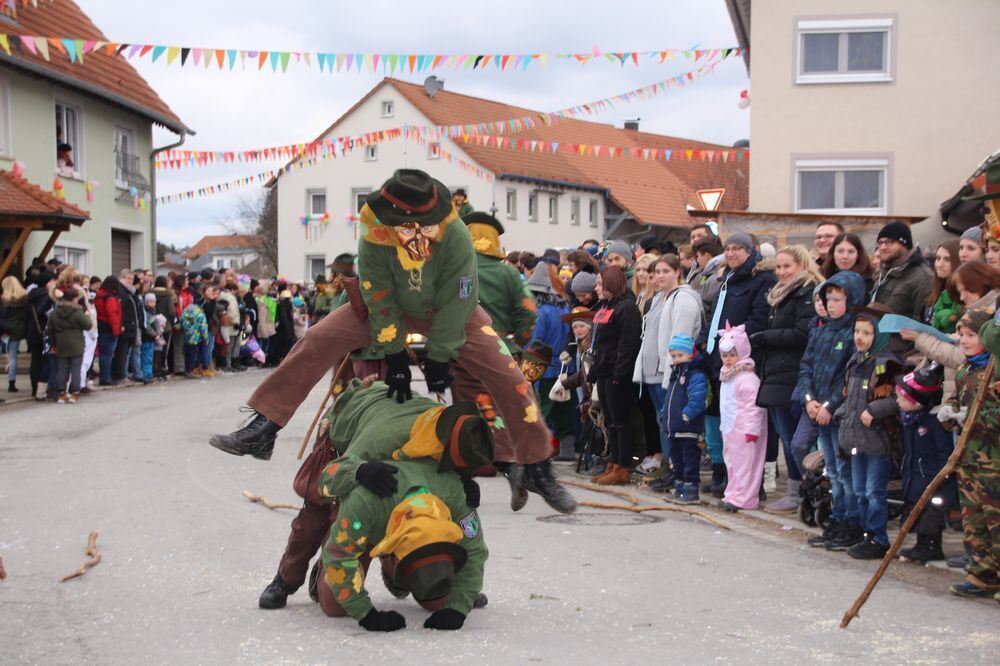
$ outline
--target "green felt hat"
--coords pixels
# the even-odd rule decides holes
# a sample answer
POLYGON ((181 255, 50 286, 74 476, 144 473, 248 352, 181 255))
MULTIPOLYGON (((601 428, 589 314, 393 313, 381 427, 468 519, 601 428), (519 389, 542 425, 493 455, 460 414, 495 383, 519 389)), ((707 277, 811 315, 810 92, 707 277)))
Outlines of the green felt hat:
POLYGON ((492 215, 486 212, 479 211, 475 211, 462 218, 466 225, 477 224, 483 224, 492 227, 501 235, 505 233, 503 225, 492 215))
POLYGON ((421 170, 411 169, 399 169, 383 185, 379 190, 368 195, 366 199, 367 204, 380 223, 387 226, 399 226, 409 222, 424 226, 438 225, 451 213, 453 206, 450 193, 446 186, 421 170))
POLYGON ((417 601, 424 601, 438 599, 450 593, 455 574, 462 569, 468 558, 467 551, 460 545, 448 542, 435 542, 416 549, 397 563, 393 578, 394 586, 411 591, 417 601))
POLYGON ((530 346, 524 349, 521 356, 522 360, 527 360, 548 366, 551 362, 553 353, 551 346, 537 340, 532 342, 530 346))
MULTIPOLYGON (((1000 160, 988 166, 983 175, 984 180, 976 189, 975 194, 963 198, 964 201, 983 201, 1000 198, 1000 160)), ((977 177, 974 181, 978 186, 979 177, 977 177)))
POLYGON ((445 408, 439 416, 435 430, 436 435, 445 447, 438 467, 439 471, 462 469, 472 470, 492 464, 494 459, 494 438, 488 423, 482 416, 476 403, 471 401, 459 401, 445 408))

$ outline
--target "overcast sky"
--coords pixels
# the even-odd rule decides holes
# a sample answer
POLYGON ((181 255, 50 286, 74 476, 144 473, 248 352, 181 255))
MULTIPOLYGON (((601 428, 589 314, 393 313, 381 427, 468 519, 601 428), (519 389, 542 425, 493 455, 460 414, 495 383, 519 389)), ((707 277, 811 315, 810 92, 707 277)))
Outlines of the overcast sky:
MULTIPOLYGON (((356 2, 305 0, 262 1, 258 0, 76 0, 111 41, 255 50, 317 50, 341 52, 458 53, 588 52, 595 46, 604 51, 736 46, 736 40, 722 0, 581 0, 571 3, 518 0, 478 3, 438 0, 410 3, 375 0, 356 2)), ((231 71, 165 65, 165 58, 150 64, 148 58, 132 63, 196 135, 184 147, 235 150, 309 141, 380 81, 381 74, 330 74, 291 64, 286 74, 235 69, 231 71)), ((679 60, 622 68, 603 61, 581 66, 563 62, 540 67, 533 63, 526 72, 443 72, 447 89, 546 111, 607 97, 690 70, 691 61, 679 60)), ((750 85, 741 58, 730 58, 718 67, 716 74, 653 101, 630 104, 591 119, 620 126, 624 118, 639 117, 644 131, 728 144, 748 136, 749 115, 737 107, 739 91, 750 85)), ((231 217, 241 195, 230 193, 159 207, 158 239, 168 243, 190 244, 207 234, 222 232, 218 221, 231 217)), ((168 171, 158 177, 158 193, 168 194, 274 169, 280 162, 168 171)), ((176 135, 158 129, 153 135, 156 146, 174 142, 176 135)), ((430 73, 395 75, 419 83, 430 73)), ((245 187, 246 195, 260 190, 245 187)))

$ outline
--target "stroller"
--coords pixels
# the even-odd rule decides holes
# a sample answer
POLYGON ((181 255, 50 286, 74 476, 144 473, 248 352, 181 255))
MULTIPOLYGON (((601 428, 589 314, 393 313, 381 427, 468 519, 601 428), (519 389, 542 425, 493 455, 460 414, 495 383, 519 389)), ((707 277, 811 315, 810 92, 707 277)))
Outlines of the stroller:
MULTIPOLYGON (((808 526, 826 528, 828 524, 833 502, 829 487, 829 481, 825 473, 825 462, 821 451, 816 450, 806 455, 802 463, 805 469, 800 487, 799 519, 808 526)), ((888 488, 888 516, 890 521, 899 518, 903 511, 904 506, 901 481, 899 477, 898 466, 894 464, 888 488)))

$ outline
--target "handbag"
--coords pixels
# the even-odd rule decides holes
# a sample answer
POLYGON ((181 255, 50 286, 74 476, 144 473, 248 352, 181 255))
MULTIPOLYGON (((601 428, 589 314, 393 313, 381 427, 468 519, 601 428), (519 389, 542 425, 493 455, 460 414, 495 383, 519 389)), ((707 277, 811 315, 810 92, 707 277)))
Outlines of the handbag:
POLYGON ((559 375, 549 392, 548 396, 551 401, 560 403, 569 401, 571 396, 570 391, 563 386, 562 381, 568 377, 565 373, 566 368, 566 364, 562 364, 559 375))
POLYGON ((320 494, 318 484, 322 473, 333 457, 333 451, 329 438, 329 422, 324 418, 320 423, 319 431, 313 449, 303 462, 296 474, 293 481, 293 490, 309 504, 321 506, 326 503, 320 494))

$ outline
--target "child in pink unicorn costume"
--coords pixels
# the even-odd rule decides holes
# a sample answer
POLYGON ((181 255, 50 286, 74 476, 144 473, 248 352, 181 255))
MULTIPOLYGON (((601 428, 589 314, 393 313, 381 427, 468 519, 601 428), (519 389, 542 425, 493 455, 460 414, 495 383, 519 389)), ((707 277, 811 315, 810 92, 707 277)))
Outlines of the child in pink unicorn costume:
POLYGON ((767 429, 767 411, 755 405, 760 382, 756 374, 754 361, 750 358, 751 346, 743 325, 732 327, 728 323, 720 336, 719 348, 723 366, 720 373, 720 394, 721 428, 723 439, 723 453, 728 475, 728 483, 720 508, 734 512, 743 509, 757 509, 766 453, 767 429))

